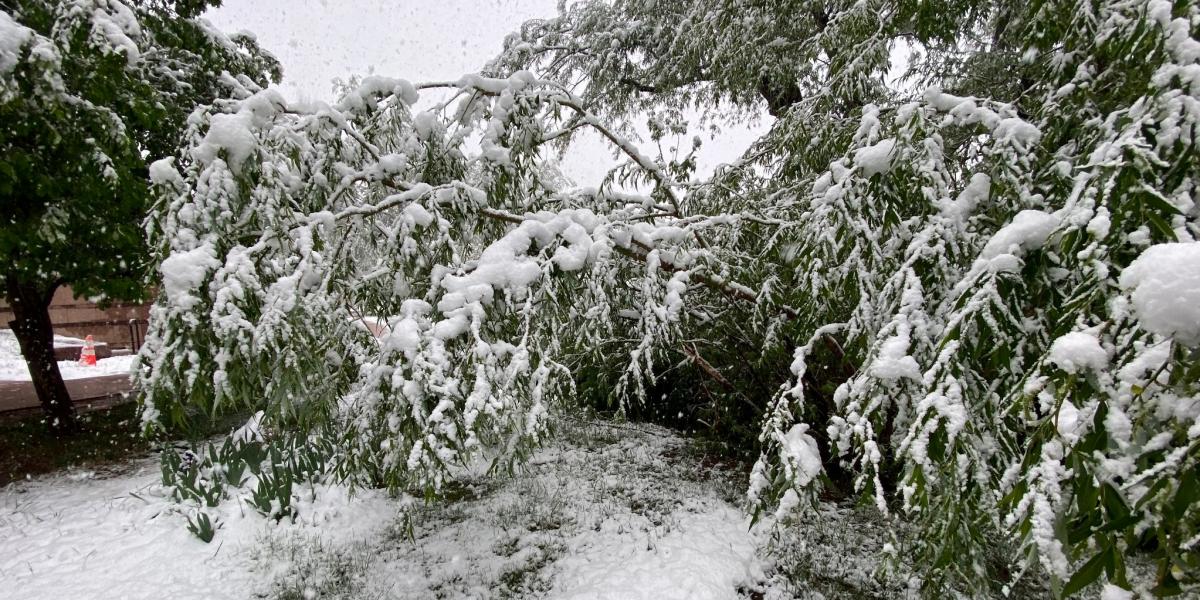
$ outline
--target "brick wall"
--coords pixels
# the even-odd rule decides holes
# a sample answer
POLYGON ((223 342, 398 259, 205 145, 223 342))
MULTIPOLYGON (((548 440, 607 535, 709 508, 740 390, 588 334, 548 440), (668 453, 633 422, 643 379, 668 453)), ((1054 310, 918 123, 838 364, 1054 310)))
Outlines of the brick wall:
MULTIPOLYGON (((62 286, 57 290, 51 303, 50 314, 57 335, 81 338, 91 334, 96 341, 106 343, 112 348, 131 348, 138 342, 134 338, 145 331, 145 322, 149 313, 149 304, 115 304, 103 309, 85 299, 76 299, 68 286, 62 286), (136 332, 132 330, 129 323, 130 319, 142 321, 136 332)), ((9 328, 8 324, 13 318, 13 313, 7 303, 0 299, 0 328, 9 328)))

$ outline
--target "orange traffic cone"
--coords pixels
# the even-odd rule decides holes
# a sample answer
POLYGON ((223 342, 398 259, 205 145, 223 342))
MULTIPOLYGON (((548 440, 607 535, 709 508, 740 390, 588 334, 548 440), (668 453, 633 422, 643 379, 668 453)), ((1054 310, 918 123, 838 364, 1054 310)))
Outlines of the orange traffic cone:
POLYGON ((85 339, 85 343, 80 355, 79 364, 85 366, 95 366, 97 363, 94 344, 94 340, 92 335, 87 335, 85 339))

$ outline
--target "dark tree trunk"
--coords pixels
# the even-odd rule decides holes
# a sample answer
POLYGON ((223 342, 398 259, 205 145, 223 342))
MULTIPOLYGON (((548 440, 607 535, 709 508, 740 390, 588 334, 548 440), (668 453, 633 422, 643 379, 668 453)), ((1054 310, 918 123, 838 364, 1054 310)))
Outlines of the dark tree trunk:
POLYGON ((805 99, 799 87, 794 82, 788 81, 774 80, 764 76, 759 79, 757 90, 761 97, 766 101, 769 113, 776 118, 782 117, 792 105, 805 99))
POLYGON ((33 385, 47 418, 47 422, 52 431, 60 433, 70 433, 76 430, 77 424, 73 405, 54 356, 53 329, 48 309, 57 284, 42 286, 20 282, 16 276, 10 274, 6 282, 6 294, 15 318, 9 324, 17 339, 22 353, 27 363, 33 385))

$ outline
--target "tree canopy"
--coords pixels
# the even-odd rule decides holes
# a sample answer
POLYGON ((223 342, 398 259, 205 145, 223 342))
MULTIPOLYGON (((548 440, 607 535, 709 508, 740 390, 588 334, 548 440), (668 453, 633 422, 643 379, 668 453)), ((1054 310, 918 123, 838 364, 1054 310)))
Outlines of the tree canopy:
POLYGON ((0 249, 10 271, 24 280, 68 280, 81 295, 138 298, 143 292, 141 221, 149 202, 145 156, 160 157, 175 153, 186 118, 193 108, 223 94, 222 75, 237 74, 263 84, 279 75, 279 64, 245 35, 228 37, 195 17, 212 2, 27 2, 6 3, 0 21, 6 42, 1 67, 0 142, 4 158, 0 165, 0 192, 6 217, 0 228, 0 249))
POLYGON ((696 0, 687 2, 582 2, 522 27, 481 74, 423 84, 382 77, 362 79, 333 105, 295 103, 251 84, 189 119, 188 149, 150 169, 160 203, 148 226, 163 282, 139 373, 148 429, 228 410, 259 410, 297 445, 327 450, 332 471, 357 483, 438 493, 452 465, 480 456, 508 466, 547 433, 547 408, 611 399, 628 412, 674 401, 758 457, 748 484, 748 503, 757 516, 782 523, 830 489, 856 497, 921 530, 905 550, 921 569, 927 594, 989 595, 1044 577, 1055 595, 1071 595, 1100 578, 1115 587, 1164 594, 1195 587, 1200 533, 1200 259, 1196 137, 1200 106, 1200 7, 1185 1, 934 2, 905 0, 770 3, 696 0), (652 139, 679 135, 694 111, 770 112, 777 119, 738 161, 696 178, 694 155, 647 156, 630 136, 630 120, 648 118, 652 139), (547 174, 548 151, 582 130, 594 130, 614 144, 624 162, 598 187, 572 187, 547 174), (422 92, 450 88, 451 99, 424 108, 422 92), (1139 554, 1155 561, 1148 579, 1126 565, 1139 554))
MULTIPOLYGON (((95 0, 0 2, 0 178, 0 255, 4 262, 5 297, 19 310, 18 322, 48 321, 44 309, 58 285, 69 284, 77 295, 108 300, 139 300, 148 288, 145 236, 141 225, 151 204, 147 160, 175 154, 191 109, 225 94, 239 78, 263 84, 280 76, 279 64, 248 35, 225 36, 197 16, 215 1, 186 2, 95 0)), ((15 327, 30 348, 50 345, 48 327, 15 327)), ((53 371, 52 379, 59 379, 56 366, 37 359, 26 349, 32 372, 53 371)), ((44 405, 48 393, 35 376, 44 405)))

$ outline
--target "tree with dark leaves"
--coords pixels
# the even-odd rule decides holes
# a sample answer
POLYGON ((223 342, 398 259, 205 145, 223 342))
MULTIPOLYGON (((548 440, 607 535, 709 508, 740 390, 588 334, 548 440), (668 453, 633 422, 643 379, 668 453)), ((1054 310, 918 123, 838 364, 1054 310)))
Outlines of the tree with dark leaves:
POLYGON ((241 78, 262 85, 280 77, 279 63, 248 35, 225 36, 198 16, 220 0, 158 1, 114 0, 6 0, 0 3, 0 176, 0 254, 3 294, 16 316, 10 324, 26 360, 35 389, 52 428, 64 432, 75 429, 74 411, 53 354, 53 332, 47 307, 56 289, 68 284, 76 295, 106 301, 141 299, 152 282, 147 280, 147 249, 142 223, 151 203, 147 161, 175 153, 188 116, 195 107, 227 94, 241 78))

